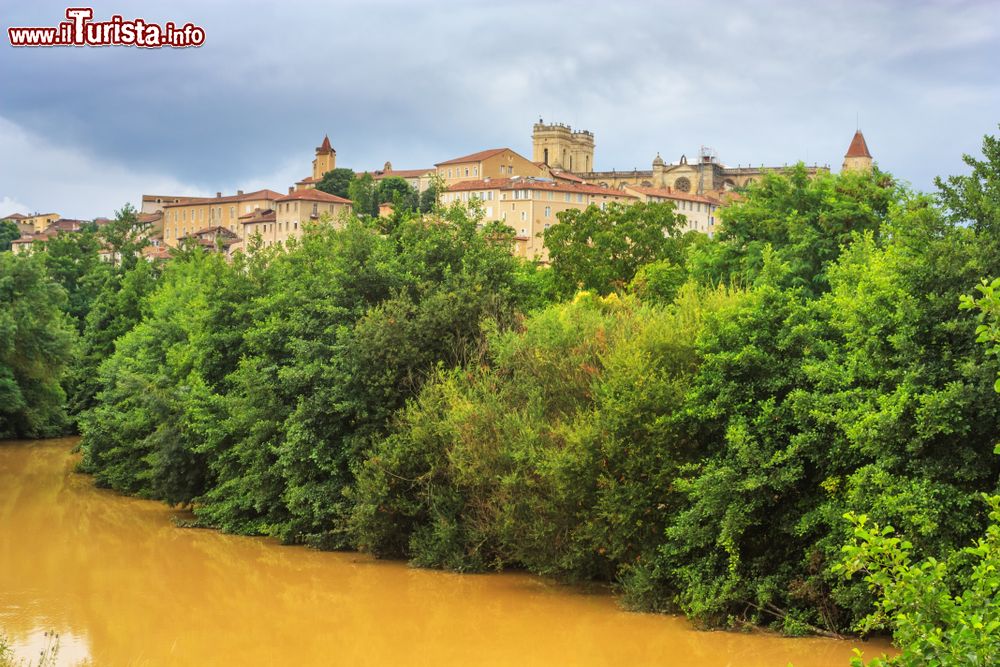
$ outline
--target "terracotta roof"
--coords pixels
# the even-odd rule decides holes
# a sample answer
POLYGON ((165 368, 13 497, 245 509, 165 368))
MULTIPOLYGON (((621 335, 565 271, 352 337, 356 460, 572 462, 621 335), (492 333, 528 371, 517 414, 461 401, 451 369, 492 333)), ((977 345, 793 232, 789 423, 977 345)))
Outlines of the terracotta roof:
POLYGON ((377 180, 388 177, 413 178, 417 178, 434 171, 434 168, 428 168, 426 169, 421 169, 399 170, 394 169, 390 171, 383 171, 381 170, 370 172, 376 181, 377 180))
POLYGON ((509 148, 497 148, 482 151, 461 157, 434 164, 437 166, 460 163, 477 162, 488 158, 509 150, 509 148))
POLYGON ((710 197, 687 193, 677 191, 670 188, 659 188, 636 186, 626 186, 627 189, 635 191, 647 196, 659 197, 669 199, 689 201, 718 205, 721 203, 717 199, 710 197))
POLYGON ((264 189, 253 192, 222 197, 204 197, 190 198, 186 201, 173 204, 165 204, 163 208, 203 204, 226 203, 254 200, 274 200, 282 195, 279 193, 268 189, 264 189))
MULTIPOLYGON (((217 225, 203 228, 193 232, 186 236, 197 236, 214 232, 217 236, 219 234, 238 238, 236 234, 225 227, 217 225)), ((179 238, 185 238, 184 236, 179 238)))
POLYGON ((296 182, 296 184, 309 184, 318 182, 321 180, 310 176, 296 182))
POLYGON ((332 203, 337 203, 352 204, 351 200, 324 192, 316 189, 309 189, 305 190, 296 190, 286 195, 277 198, 275 202, 284 202, 298 200, 314 201, 332 203))
MULTIPOLYGON (((162 212, 157 212, 148 214, 142 213, 138 214, 137 218, 137 222, 145 224, 148 223, 152 223, 162 218, 163 216, 162 212)), ((102 220, 97 218, 94 222, 100 224, 97 220, 102 220)))
POLYGON ((585 183, 584 179, 570 172, 556 169, 557 170, 551 170, 551 174, 558 179, 572 181, 572 182, 585 183))
POLYGON ((542 190, 622 197, 635 200, 636 196, 620 190, 595 185, 560 182, 551 180, 544 180, 529 178, 502 178, 498 179, 486 179, 456 183, 448 187, 448 192, 497 189, 502 190, 519 190, 523 189, 536 190, 542 190))
POLYGON ((1 219, 6 220, 20 220, 25 219, 28 217, 18 213, 14 213, 1 219))
POLYGON ((325 152, 331 152, 336 153, 332 148, 329 140, 328 135, 325 135, 322 143, 318 150, 325 152))
POLYGON ((241 224, 248 224, 272 222, 276 221, 276 214, 272 209, 260 210, 259 209, 239 217, 241 224))
POLYGON ((146 194, 142 195, 142 202, 153 202, 158 199, 164 202, 175 201, 179 202, 194 199, 199 199, 199 197, 167 195, 169 196, 159 195, 149 195, 146 194))
POLYGON ((857 130, 852 140, 845 157, 861 157, 870 158, 872 157, 867 146, 865 139, 861 131, 857 130))
POLYGON ((168 248, 164 246, 155 247, 151 246, 143 247, 142 254, 145 258, 157 259, 168 259, 170 256, 170 252, 168 248))

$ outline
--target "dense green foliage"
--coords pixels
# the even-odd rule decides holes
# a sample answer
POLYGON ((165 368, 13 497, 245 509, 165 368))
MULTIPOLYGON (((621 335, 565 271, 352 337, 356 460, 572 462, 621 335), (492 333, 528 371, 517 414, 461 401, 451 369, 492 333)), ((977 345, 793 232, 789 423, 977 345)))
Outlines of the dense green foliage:
POLYGON ((347 198, 350 192, 350 185, 355 179, 355 172, 349 168, 336 168, 324 174, 322 178, 316 185, 316 189, 334 195, 347 198))
POLYGON ((613 203, 604 210, 593 205, 584 210, 572 209, 559 213, 559 223, 545 230, 544 237, 557 287, 565 295, 571 295, 578 289, 594 291, 604 294, 627 285, 642 267, 653 262, 668 261, 677 264, 682 261, 683 244, 678 231, 680 221, 671 204, 637 204, 629 206, 613 203))
POLYGON ((14 222, 9 220, 0 220, 0 252, 11 250, 11 242, 20 238, 20 233, 18 225, 14 222))
POLYGON ((71 322, 63 310, 67 300, 65 290, 47 274, 41 256, 19 257, 3 252, 0 256, 0 438, 23 437, 42 437, 59 433, 66 427, 65 394, 60 383, 64 370, 71 360, 74 334, 71 322))
MULTIPOLYGON (((1000 274, 1000 152, 988 137, 983 160, 968 158, 973 174, 941 181, 936 198, 913 193, 880 172, 808 177, 803 169, 767 176, 721 210, 718 236, 679 233, 679 217, 670 205, 650 204, 569 212, 544 233, 552 267, 541 267, 512 258, 513 230, 418 198, 402 179, 353 178, 347 186, 358 215, 338 229, 320 225, 283 250, 255 248, 231 262, 193 248, 159 268, 123 256, 110 268, 94 264, 86 235, 48 259, 10 258, 0 268, 54 295, 50 319, 61 323, 70 345, 74 320, 81 334, 66 385, 83 436, 84 466, 104 486, 192 507, 198 524, 328 548, 352 548, 456 570, 516 567, 565 579, 613 581, 633 608, 682 611, 705 626, 763 624, 791 633, 865 631, 884 621, 920 656, 928 626, 903 624, 896 612, 932 603, 956 634, 943 642, 955 651, 996 631, 961 634, 970 596, 985 596, 972 573, 988 570, 996 535, 980 497, 997 492, 1000 463, 994 452, 999 426, 996 284, 980 280, 1000 274), (850 512, 906 536, 897 538, 843 521, 850 512), (398 204, 391 218, 375 218, 384 200, 398 204), (913 587, 922 582, 943 592, 932 600, 913 587), (865 567, 867 580, 842 576, 865 567), (845 545, 852 561, 838 570, 845 545)), ((59 412, 58 370, 39 376, 59 412)), ((129 248, 127 209, 114 229, 116 243, 129 248)))

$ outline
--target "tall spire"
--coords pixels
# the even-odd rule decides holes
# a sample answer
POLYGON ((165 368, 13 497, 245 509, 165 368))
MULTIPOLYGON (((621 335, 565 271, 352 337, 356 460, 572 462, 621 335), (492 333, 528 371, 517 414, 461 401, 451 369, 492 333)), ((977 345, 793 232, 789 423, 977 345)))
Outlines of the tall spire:
POLYGON ((845 155, 842 167, 842 172, 853 171, 871 171, 873 167, 873 159, 861 130, 859 128, 855 134, 845 155))
POLYGON ((334 152, 331 146, 330 141, 328 135, 325 135, 323 141, 321 145, 317 150, 319 152, 334 152))
POLYGON ((867 146, 864 136, 860 129, 858 129, 855 134, 852 140, 845 157, 859 157, 870 158, 872 157, 867 146))

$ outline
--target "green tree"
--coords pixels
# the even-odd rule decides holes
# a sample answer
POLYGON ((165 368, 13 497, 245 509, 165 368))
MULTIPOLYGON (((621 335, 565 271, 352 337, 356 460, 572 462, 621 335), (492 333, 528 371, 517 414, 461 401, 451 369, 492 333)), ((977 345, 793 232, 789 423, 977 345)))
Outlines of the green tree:
POLYGON ((855 233, 871 231, 878 236, 881 225, 888 216, 890 204, 901 196, 890 177, 877 171, 871 173, 821 174, 810 176, 803 165, 799 164, 787 174, 768 174, 758 183, 747 188, 742 199, 719 209, 720 225, 714 242, 703 245, 693 256, 690 269, 705 282, 723 281, 751 285, 763 270, 765 254, 773 252, 778 263, 788 265, 781 286, 804 288, 809 295, 819 294, 828 287, 825 269, 853 239, 855 233))
POLYGON ((5 253, 0 255, 0 438, 21 437, 43 437, 62 433, 66 426, 65 395, 60 384, 64 372, 72 357, 74 331, 64 312, 66 297, 65 291, 47 275, 42 258, 35 255, 20 257, 5 253))
POLYGON ((544 241, 548 251, 556 283, 563 295, 569 295, 580 289, 606 294, 625 287, 643 265, 666 259, 678 264, 682 263, 682 243, 678 232, 679 220, 671 204, 634 204, 627 206, 611 203, 606 210, 593 205, 584 210, 567 210, 558 214, 558 222, 544 231, 544 241))
POLYGON ((82 332, 86 318, 94 300, 100 292, 111 272, 108 263, 101 260, 99 254, 101 240, 92 229, 85 229, 77 232, 57 234, 44 244, 45 252, 41 254, 49 274, 54 279, 65 289, 68 297, 66 304, 67 311, 77 327, 78 331, 82 332))
POLYGON ((322 179, 315 186, 318 190, 342 197, 349 198, 350 194, 350 185, 355 181, 356 177, 355 172, 349 168, 336 168, 323 175, 322 179))
POLYGON ((374 217, 378 215, 378 203, 376 195, 376 186, 373 177, 369 173, 365 173, 356 178, 350 183, 348 191, 348 197, 353 203, 353 210, 356 215, 374 217))
POLYGON ((396 211, 403 212, 416 211, 419 207, 419 196, 416 190, 403 178, 390 176, 380 180, 375 190, 375 204, 392 203, 396 211))
MULTIPOLYGON (((990 521, 984 537, 959 553, 972 562, 957 574, 956 565, 930 558, 915 564, 912 559, 913 544, 895 535, 894 528, 869 522, 867 516, 848 513, 844 516, 853 526, 853 539, 844 549, 843 562, 835 567, 835 571, 850 577, 860 572, 878 599, 875 611, 861 622, 860 629, 865 630, 892 628, 894 641, 901 650, 900 656, 876 658, 867 663, 867 667, 920 667, 931 665, 946 667, 977 667, 997 664, 1000 659, 1000 496, 986 496, 990 509, 990 521), (958 591, 954 593, 956 575, 960 583, 958 591)), ((861 652, 852 661, 853 667, 864 667, 861 652)))
POLYGON ((126 270, 134 266, 141 258, 141 250, 149 244, 146 234, 138 225, 138 211, 130 204, 126 203, 121 209, 115 212, 115 218, 103 226, 99 231, 98 236, 112 253, 110 261, 113 266, 121 270, 126 270))
POLYGON ((18 225, 14 222, 9 220, 2 220, 0 223, 0 252, 10 250, 12 241, 20 238, 20 233, 18 225))

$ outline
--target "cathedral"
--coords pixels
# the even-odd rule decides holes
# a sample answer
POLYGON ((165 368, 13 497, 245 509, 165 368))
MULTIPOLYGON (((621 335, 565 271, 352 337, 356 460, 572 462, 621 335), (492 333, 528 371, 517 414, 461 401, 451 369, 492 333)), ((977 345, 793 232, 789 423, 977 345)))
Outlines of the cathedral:
MULTIPOLYGON (((593 171, 595 142, 593 133, 585 130, 575 130, 561 123, 545 123, 540 119, 532 128, 533 162, 543 163, 557 176, 567 172, 590 184, 619 189, 630 187, 658 188, 698 195, 717 196, 726 191, 745 186, 761 178, 764 174, 784 171, 788 167, 728 167, 719 162, 715 153, 704 146, 692 159, 683 154, 677 162, 668 163, 657 153, 649 170, 607 171, 593 171)), ((843 166, 843 171, 872 169, 872 158, 860 129, 850 144, 843 166)), ((805 167, 811 175, 829 171, 829 166, 815 166, 805 167)))

